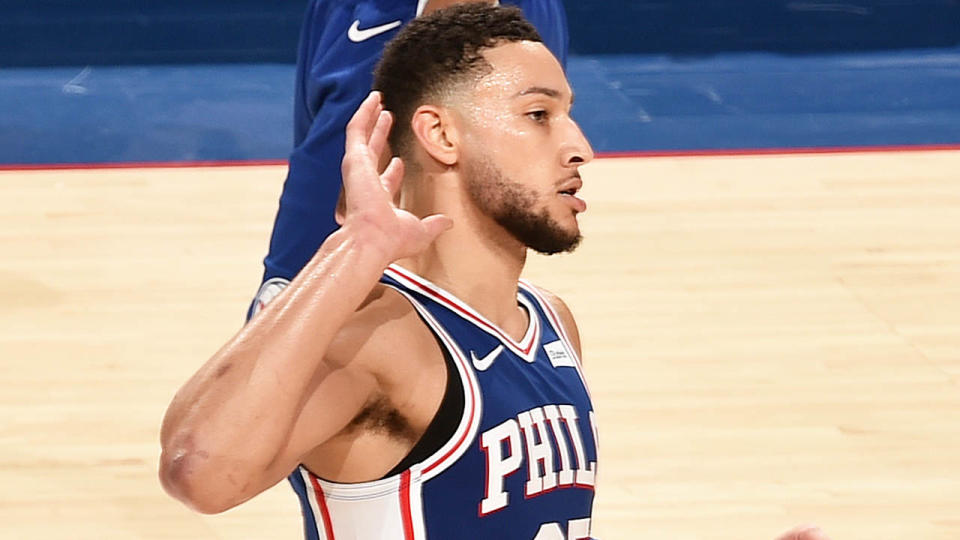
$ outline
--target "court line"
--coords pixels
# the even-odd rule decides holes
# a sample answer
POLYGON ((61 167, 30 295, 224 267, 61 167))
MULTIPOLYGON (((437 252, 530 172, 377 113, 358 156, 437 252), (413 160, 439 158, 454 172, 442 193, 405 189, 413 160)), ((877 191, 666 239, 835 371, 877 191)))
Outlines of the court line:
MULTIPOLYGON (((596 158, 639 158, 674 157, 748 156, 808 154, 881 153, 908 152, 949 151, 960 151, 960 142, 950 144, 851 146, 726 149, 660 150, 612 152, 596 152, 596 158)), ((29 164, 0 164, 0 171, 32 171, 100 169, 231 167, 266 166, 288 165, 286 159, 273 159, 271 160, 231 160, 130 162, 81 163, 29 164)))
POLYGON ((101 169, 165 168, 187 168, 220 167, 270 166, 287 165, 288 161, 284 159, 273 159, 269 160, 233 160, 167 161, 127 162, 77 163, 29 164, 0 164, 0 171, 27 171, 101 169))

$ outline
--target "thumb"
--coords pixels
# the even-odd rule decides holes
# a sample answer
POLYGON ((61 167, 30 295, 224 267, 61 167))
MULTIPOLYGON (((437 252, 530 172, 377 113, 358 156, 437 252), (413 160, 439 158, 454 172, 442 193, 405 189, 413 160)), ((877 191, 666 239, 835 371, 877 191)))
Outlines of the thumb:
POLYGON ((436 214, 425 217, 420 221, 424 225, 427 234, 432 240, 453 227, 453 220, 449 217, 443 214, 436 214))

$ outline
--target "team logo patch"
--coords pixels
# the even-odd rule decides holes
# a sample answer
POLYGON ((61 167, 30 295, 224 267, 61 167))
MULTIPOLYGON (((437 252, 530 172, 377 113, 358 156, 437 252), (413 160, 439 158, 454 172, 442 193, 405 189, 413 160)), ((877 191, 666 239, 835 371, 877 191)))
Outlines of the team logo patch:
POLYGON ((561 339, 553 342, 545 344, 543 348, 547 355, 553 367, 575 367, 575 362, 561 339))
POLYGON ((290 281, 284 278, 276 277, 268 280, 262 284, 255 298, 250 316, 251 318, 258 313, 284 289, 289 285, 290 281))

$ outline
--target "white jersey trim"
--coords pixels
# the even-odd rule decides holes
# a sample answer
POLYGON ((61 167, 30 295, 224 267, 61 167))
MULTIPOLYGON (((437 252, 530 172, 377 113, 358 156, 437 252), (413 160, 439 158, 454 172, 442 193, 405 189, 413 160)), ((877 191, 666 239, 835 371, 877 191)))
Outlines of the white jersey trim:
POLYGON ((529 322, 527 330, 519 342, 515 341, 505 332, 456 296, 433 283, 393 263, 386 269, 385 274, 401 283, 407 287, 433 299, 460 317, 472 323, 485 332, 496 338, 513 352, 529 363, 534 361, 541 335, 540 320, 528 299, 518 292, 518 302, 524 306, 529 316, 529 322))
POLYGON ((302 466, 297 470, 307 484, 307 495, 317 528, 318 537, 322 540, 329 540, 362 538, 366 540, 426 540, 426 534, 423 517, 422 480, 418 467, 414 467, 396 476, 383 480, 358 484, 339 484, 319 479, 302 466))
POLYGON ((581 358, 574 347, 558 314, 551 304, 543 295, 537 287, 525 279, 521 279, 520 283, 522 287, 536 298, 538 303, 546 314, 549 320, 548 322, 554 329, 561 339, 568 352, 575 361, 574 366, 588 395, 592 403, 593 402, 591 393, 583 371, 581 358))
POLYGON ((453 436, 438 450, 420 464, 424 481, 436 476, 459 459, 472 443, 478 433, 482 412, 482 399, 479 382, 466 357, 446 330, 427 309, 423 306, 408 292, 388 284, 392 288, 405 297, 440 339, 444 346, 452 356, 457 367, 464 393, 464 410, 459 425, 453 436))
POLYGON ((418 0, 418 3, 416 11, 416 16, 420 16, 425 8, 427 3, 430 1, 428 0, 418 0))

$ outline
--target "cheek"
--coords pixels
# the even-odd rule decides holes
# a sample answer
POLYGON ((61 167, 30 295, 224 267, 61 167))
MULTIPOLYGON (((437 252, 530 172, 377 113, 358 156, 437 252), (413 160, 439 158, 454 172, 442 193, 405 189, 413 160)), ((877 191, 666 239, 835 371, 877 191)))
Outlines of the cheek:
POLYGON ((523 118, 518 118, 515 112, 511 111, 504 107, 490 106, 481 100, 469 106, 465 126, 471 143, 491 149, 496 148, 517 148, 522 144, 529 144, 528 138, 533 135, 531 127, 524 124, 523 118))
POLYGON ((477 107, 471 111, 469 126, 465 133, 466 151, 469 155, 476 157, 481 155, 490 160, 508 177, 524 183, 532 187, 555 180, 551 175, 555 169, 551 151, 551 142, 539 126, 526 125, 523 118, 517 118, 516 113, 500 111, 492 108, 477 107))
POLYGON ((546 145, 541 134, 537 133, 536 129, 526 126, 513 115, 508 114, 496 115, 488 113, 488 116, 482 117, 471 133, 470 143, 476 148, 483 148, 485 153, 498 159, 507 159, 511 156, 522 155, 532 160, 541 158, 544 154, 546 145))

